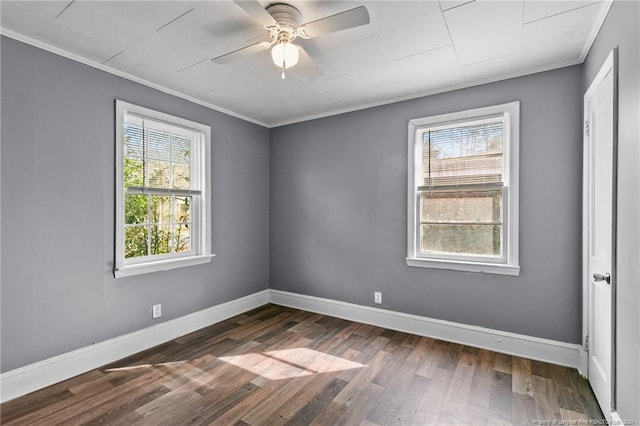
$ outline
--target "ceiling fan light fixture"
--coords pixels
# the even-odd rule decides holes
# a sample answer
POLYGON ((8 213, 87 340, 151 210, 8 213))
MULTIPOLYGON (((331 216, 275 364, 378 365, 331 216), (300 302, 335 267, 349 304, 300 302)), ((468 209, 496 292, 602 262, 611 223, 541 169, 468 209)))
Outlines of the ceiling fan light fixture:
POLYGON ((276 66, 280 67, 289 68, 296 65, 299 60, 299 52, 297 47, 291 43, 287 42, 285 43, 278 43, 274 45, 271 52, 273 61, 276 66))

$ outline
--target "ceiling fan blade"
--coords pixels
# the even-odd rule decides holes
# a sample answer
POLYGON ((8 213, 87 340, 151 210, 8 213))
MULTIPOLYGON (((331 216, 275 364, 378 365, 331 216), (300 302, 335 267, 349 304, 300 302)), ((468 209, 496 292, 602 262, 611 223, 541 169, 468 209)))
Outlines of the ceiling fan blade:
POLYGON ((298 74, 300 74, 305 77, 309 80, 316 80, 324 74, 323 72, 315 63, 302 46, 298 46, 299 54, 299 60, 298 64, 294 67, 294 71, 298 74))
POLYGON ((368 11, 364 5, 356 8, 352 9, 311 22, 304 25, 298 29, 298 34, 304 38, 310 38, 359 26, 369 24, 370 20, 368 11))
POLYGON ((233 0, 239 6, 256 21, 266 28, 274 27, 278 24, 273 17, 269 14, 257 0, 233 0))
POLYGON ((217 57, 210 59, 214 62, 218 64, 224 65, 239 59, 267 49, 271 46, 269 42, 260 42, 236 50, 217 57))

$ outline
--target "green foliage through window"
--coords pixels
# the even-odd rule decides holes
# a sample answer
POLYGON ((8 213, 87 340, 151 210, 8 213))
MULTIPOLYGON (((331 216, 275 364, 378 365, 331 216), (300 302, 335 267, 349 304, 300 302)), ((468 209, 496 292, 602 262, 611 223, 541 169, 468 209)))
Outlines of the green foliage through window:
POLYGON ((182 136, 145 128, 144 121, 142 125, 125 123, 123 131, 124 150, 125 222, 125 258, 133 258, 191 251, 191 207, 193 203, 192 195, 185 194, 185 190, 189 190, 191 183, 190 149, 191 143, 190 139, 182 136))

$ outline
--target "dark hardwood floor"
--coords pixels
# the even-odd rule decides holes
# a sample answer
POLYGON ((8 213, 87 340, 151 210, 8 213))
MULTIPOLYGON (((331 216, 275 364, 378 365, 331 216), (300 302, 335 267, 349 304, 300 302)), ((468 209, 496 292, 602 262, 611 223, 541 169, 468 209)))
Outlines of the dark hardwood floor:
POLYGON ((1 423, 9 425, 101 424, 190 425, 208 424, 225 425, 385 425, 544 424, 539 421, 604 419, 588 383, 573 369, 297 310, 273 305, 267 305, 257 309, 52 386, 0 405, 1 423))

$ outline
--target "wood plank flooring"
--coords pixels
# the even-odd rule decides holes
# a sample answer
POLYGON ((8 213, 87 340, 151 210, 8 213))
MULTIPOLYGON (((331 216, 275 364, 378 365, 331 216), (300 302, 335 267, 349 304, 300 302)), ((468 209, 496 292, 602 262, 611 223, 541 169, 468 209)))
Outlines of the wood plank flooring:
POLYGON ((273 305, 265 306, 52 386, 0 405, 0 423, 8 425, 78 425, 82 424, 151 425, 464 425, 532 425, 536 421, 604 419, 588 383, 573 369, 302 311, 273 305))

